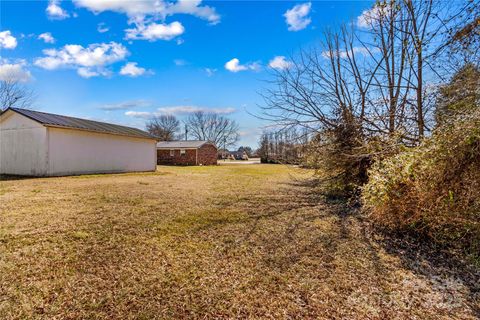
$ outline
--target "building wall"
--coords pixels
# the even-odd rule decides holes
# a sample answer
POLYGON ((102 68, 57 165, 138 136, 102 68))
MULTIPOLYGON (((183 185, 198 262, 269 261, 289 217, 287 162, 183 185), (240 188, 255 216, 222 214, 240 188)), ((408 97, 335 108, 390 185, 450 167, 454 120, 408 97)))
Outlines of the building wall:
POLYGON ((206 144, 199 148, 198 151, 198 164, 201 165, 216 165, 217 163, 217 157, 218 151, 217 149, 214 145, 210 144, 206 144))
POLYGON ((217 165, 217 149, 214 145, 206 144, 198 149, 157 149, 157 164, 164 165, 217 165), (185 150, 185 154, 181 155, 181 150, 185 150), (171 152, 171 151, 173 151, 173 156, 171 152))
POLYGON ((47 166, 47 128, 28 118, 12 111, 8 111, 0 117, 0 174, 25 175, 36 175, 41 176, 46 174, 47 166))
POLYGON ((173 149, 173 157, 171 154, 169 149, 157 149, 157 164, 166 165, 196 165, 197 149, 185 149, 185 154, 181 155, 181 149, 173 149))
POLYGON ((48 165, 48 175, 62 175, 96 173, 110 173, 140 171, 156 171, 155 153, 156 149, 156 140, 138 138, 76 130, 48 127, 49 142, 48 165))

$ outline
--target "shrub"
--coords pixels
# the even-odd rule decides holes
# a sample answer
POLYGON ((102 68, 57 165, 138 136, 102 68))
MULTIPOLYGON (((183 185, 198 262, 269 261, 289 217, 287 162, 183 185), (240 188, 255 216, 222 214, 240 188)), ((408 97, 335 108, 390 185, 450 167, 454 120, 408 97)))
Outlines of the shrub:
POLYGON ((347 199, 354 203, 357 198, 359 187, 365 183, 367 179, 367 170, 370 164, 370 153, 365 153, 364 140, 365 140, 358 124, 353 117, 347 120, 343 119, 339 120, 335 128, 321 131, 311 140, 305 149, 303 156, 303 164, 304 166, 316 169, 316 176, 320 183, 322 191, 329 198, 347 199))
POLYGON ((440 244, 464 249, 473 254, 480 252, 480 110, 477 109, 451 118, 437 128, 431 138, 427 139, 418 147, 408 149, 392 157, 376 162, 369 171, 369 181, 362 189, 362 197, 366 209, 375 223, 390 230, 403 231, 412 231, 423 236, 427 236, 440 244))

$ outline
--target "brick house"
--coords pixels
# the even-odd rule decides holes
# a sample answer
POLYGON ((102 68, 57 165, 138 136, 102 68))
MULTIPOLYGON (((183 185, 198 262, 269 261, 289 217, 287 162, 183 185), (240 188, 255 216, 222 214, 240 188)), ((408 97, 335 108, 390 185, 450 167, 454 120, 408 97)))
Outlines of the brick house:
POLYGON ((217 165, 217 148, 214 143, 207 141, 162 141, 157 143, 157 164, 166 165, 217 165))

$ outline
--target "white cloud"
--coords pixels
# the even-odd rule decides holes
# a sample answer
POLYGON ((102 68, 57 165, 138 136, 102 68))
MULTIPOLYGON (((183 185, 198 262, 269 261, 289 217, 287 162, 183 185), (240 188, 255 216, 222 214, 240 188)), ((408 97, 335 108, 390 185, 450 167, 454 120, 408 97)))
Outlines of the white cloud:
POLYGON ((65 19, 69 17, 69 15, 65 10, 61 8, 59 4, 61 2, 58 0, 50 0, 48 5, 46 9, 47 14, 50 19, 55 19, 60 20, 65 19))
POLYGON ((248 63, 243 65, 241 64, 240 63, 239 59, 235 58, 234 58, 229 61, 224 66, 227 70, 235 73, 241 71, 251 70, 255 71, 260 69, 260 65, 258 62, 248 63))
POLYGON ((388 15, 390 11, 390 7, 386 5, 376 4, 371 9, 365 10, 362 13, 358 18, 357 16, 357 26, 361 28, 368 28, 377 23, 381 18, 386 16, 388 15))
POLYGON ((284 16, 288 25, 288 31, 298 31, 304 29, 311 23, 311 18, 307 16, 310 14, 311 6, 311 2, 307 2, 309 3, 299 4, 294 6, 293 8, 286 11, 283 16, 284 16))
POLYGON ((184 29, 183 25, 179 21, 175 21, 169 24, 162 23, 158 24, 154 22, 146 25, 143 21, 136 23, 136 28, 126 29, 126 39, 132 39, 136 40, 140 39, 145 40, 154 41, 159 39, 164 40, 170 40, 184 33, 184 29))
POLYGON ((220 20, 220 16, 216 13, 215 9, 209 6, 201 6, 201 0, 179 0, 175 2, 144 0, 127 1, 125 0, 106 0, 102 1, 96 0, 73 0, 78 7, 84 7, 96 13, 99 13, 105 11, 111 11, 123 13, 130 17, 158 16, 161 20, 168 16, 176 14, 187 14, 195 16, 208 21, 212 24, 217 24, 220 20))
POLYGON ((77 69, 78 76, 79 75, 84 78, 88 78, 100 76, 109 76, 112 74, 111 71, 107 70, 103 68, 91 68, 81 67, 77 69))
POLYGON ((137 77, 144 74, 149 73, 153 73, 152 71, 148 71, 144 68, 140 67, 138 67, 136 62, 128 62, 128 63, 124 65, 121 69, 119 73, 122 75, 124 75, 132 77, 137 77))
POLYGON ((17 41, 15 37, 11 35, 11 31, 8 30, 0 32, 0 48, 10 49, 14 49, 17 45, 17 41))
POLYGON ((30 71, 24 69, 25 65, 26 65, 25 61, 21 60, 15 63, 10 63, 7 61, 2 59, 0 62, 0 80, 4 81, 7 80, 22 82, 26 82, 32 79, 30 71))
POLYGON ((225 69, 226 69, 232 72, 236 72, 243 71, 248 69, 246 66, 240 65, 239 59, 235 58, 231 59, 233 60, 228 61, 225 65, 225 69))
POLYGON ((139 99, 141 100, 136 100, 126 101, 118 103, 112 104, 106 104, 100 107, 100 109, 108 111, 120 110, 124 110, 133 108, 142 107, 146 107, 151 105, 151 103, 145 100, 139 99))
POLYGON ((186 115, 201 111, 201 112, 205 112, 221 114, 230 114, 236 111, 235 109, 230 107, 222 108, 210 108, 195 106, 172 106, 170 107, 164 107, 158 108, 155 112, 139 111, 126 111, 125 115, 136 118, 148 119, 154 116, 167 115, 186 115))
POLYGON ((100 74, 88 68, 86 68, 82 67, 77 69, 77 72, 81 77, 86 78, 94 77, 99 75, 100 74))
POLYGON ((97 31, 100 33, 104 33, 109 31, 109 27, 107 27, 105 23, 102 22, 97 25, 97 31))
POLYGON ((66 45, 60 49, 47 49, 43 50, 45 57, 35 59, 35 65, 48 70, 53 70, 64 67, 77 69, 79 75, 87 78, 95 76, 106 76, 110 74, 109 70, 105 69, 105 67, 119 61, 124 60, 129 53, 127 49, 121 44, 112 42, 108 43, 91 44, 87 47, 72 44, 66 45))
POLYGON ((127 111, 126 110, 125 115, 128 116, 136 118, 148 119, 152 117, 154 114, 150 112, 134 111, 127 111))
POLYGON ((291 62, 286 60, 285 56, 275 56, 269 63, 269 67, 278 70, 284 70, 289 68, 293 65, 292 64, 291 62))
POLYGON ((160 39, 165 40, 170 40, 184 33, 184 28, 180 22, 176 21, 169 24, 164 22, 166 17, 177 14, 187 14, 195 16, 208 21, 211 24, 216 24, 220 22, 220 17, 212 7, 203 5, 201 0, 179 0, 170 2, 163 0, 137 0, 133 1, 119 0, 73 0, 77 7, 84 7, 95 13, 110 11, 126 14, 129 18, 128 23, 135 26, 125 30, 126 34, 126 39, 137 39, 153 41, 160 39))
POLYGON ((38 38, 39 39, 43 40, 46 43, 51 43, 51 44, 55 43, 55 39, 54 38, 50 32, 46 32, 39 35, 38 38))
POLYGON ((112 11, 126 14, 130 16, 153 14, 165 8, 165 4, 159 1, 143 0, 128 1, 122 0, 74 0, 75 6, 85 8, 97 14, 106 11, 112 11))

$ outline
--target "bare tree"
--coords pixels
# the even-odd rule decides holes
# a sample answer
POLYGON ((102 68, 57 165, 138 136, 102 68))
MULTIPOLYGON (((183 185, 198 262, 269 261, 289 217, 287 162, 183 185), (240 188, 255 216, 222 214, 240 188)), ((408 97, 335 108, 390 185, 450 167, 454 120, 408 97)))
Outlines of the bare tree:
POLYGON ((261 162, 266 163, 300 164, 301 160, 301 154, 307 143, 305 139, 297 129, 293 127, 294 128, 285 129, 278 131, 274 131, 264 132, 261 136, 259 142, 259 147, 256 153, 261 157, 261 162))
POLYGON ((362 48, 370 48, 369 53, 370 59, 376 62, 378 69, 373 75, 374 79, 372 89, 369 95, 372 106, 369 117, 373 122, 373 126, 380 135, 387 134, 391 137, 408 130, 407 117, 407 101, 411 88, 408 80, 411 76, 408 62, 410 45, 407 32, 410 27, 410 22, 406 17, 405 9, 396 0, 389 1, 385 0, 376 3, 372 9, 365 14, 365 20, 368 25, 368 30, 358 34, 357 38, 362 44, 362 48))
POLYGON ((36 98, 36 97, 33 91, 21 83, 13 77, 7 77, 0 81, 0 111, 4 110, 11 107, 22 108, 31 108, 32 105, 36 98))
MULTIPOLYGON (((459 60, 459 68, 463 68, 464 65, 478 62, 480 57, 480 37, 478 36, 480 32, 480 2, 476 1, 466 1, 462 2, 459 2, 460 8, 452 13, 444 24, 448 25, 446 36, 446 40, 442 42, 434 54, 434 57, 437 57, 445 51, 449 51, 446 61, 441 61, 441 63, 447 62, 449 64, 456 64, 455 60, 459 60)), ((453 72, 458 72, 458 69, 453 72)))
POLYGON ((238 131, 239 130, 238 125, 235 121, 216 113, 211 113, 200 111, 192 114, 186 119, 185 123, 189 130, 189 135, 192 135, 195 139, 202 140, 207 140, 213 142, 218 146, 226 146, 226 147, 234 145, 238 140, 239 136, 238 131))
POLYGON ((179 131, 180 127, 180 122, 175 116, 171 115, 159 115, 161 116, 156 116, 152 118, 147 122, 146 127, 147 131, 151 134, 157 137, 163 141, 171 141, 175 139, 175 134, 179 131))
MULTIPOLYGON (((383 118, 376 116, 371 110, 375 100, 370 95, 382 60, 370 59, 373 54, 368 46, 362 47, 355 35, 353 27, 342 27, 339 32, 325 32, 322 47, 302 51, 300 55, 291 58, 292 63, 289 69, 275 72, 271 87, 264 92, 263 118, 270 120, 285 130, 292 127, 302 127, 314 135, 315 152, 321 153, 322 168, 330 173, 344 185, 350 185, 366 179, 366 171, 370 156, 368 152, 363 152, 367 136, 385 132, 382 122, 383 118)), ((269 153, 277 155, 283 153, 283 144, 276 141, 281 138, 277 134, 264 140, 264 149, 268 146, 269 153)))
POLYGON ((375 49, 371 58, 381 61, 379 70, 375 76, 375 90, 369 95, 378 102, 378 106, 374 111, 379 115, 379 119, 386 119, 385 126, 391 136, 397 137, 412 144, 417 144, 426 136, 433 126, 433 114, 435 98, 439 83, 446 80, 450 71, 446 70, 442 55, 445 51, 442 48, 446 42, 453 23, 464 7, 460 2, 448 8, 446 2, 429 0, 416 1, 408 0, 383 0, 376 3, 370 12, 367 20, 369 27, 361 42, 365 47, 368 43, 375 49))
MULTIPOLYGON (((400 144, 418 145, 427 134, 433 125, 433 110, 438 83, 445 79, 434 62, 439 57, 438 48, 446 39, 455 13, 449 14, 441 3, 430 0, 415 1, 411 0, 379 0, 365 15, 361 30, 352 26, 344 27, 335 32, 324 32, 322 47, 304 50, 298 55, 291 58, 292 62, 289 68, 275 72, 271 85, 264 93, 263 118, 271 121, 279 128, 303 127, 316 133, 310 144, 315 145, 310 150, 322 155, 317 157, 322 163, 323 170, 341 179, 340 185, 357 185, 367 181, 366 170, 376 156, 386 156, 397 150, 400 144)), ((263 136, 262 149, 278 154, 282 149, 275 136, 263 136)))
POLYGON ((376 77, 382 62, 381 58, 370 59, 377 51, 369 46, 363 46, 356 38, 354 28, 345 26, 337 32, 328 31, 324 33, 324 41, 320 47, 302 51, 299 55, 291 58, 291 66, 287 69, 274 72, 270 87, 263 94, 264 100, 262 118, 273 121, 278 127, 288 127, 297 126, 305 128, 311 132, 319 132, 334 129, 346 121, 354 122, 361 127, 366 120, 370 122, 369 130, 382 130, 373 117, 369 118, 369 109, 377 101, 369 96, 376 81, 376 77))

